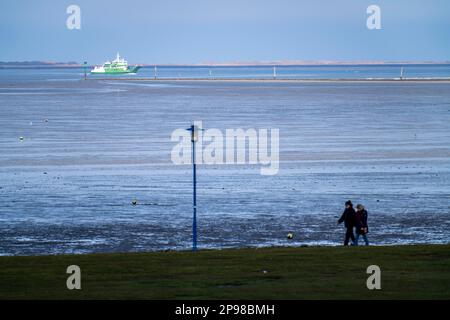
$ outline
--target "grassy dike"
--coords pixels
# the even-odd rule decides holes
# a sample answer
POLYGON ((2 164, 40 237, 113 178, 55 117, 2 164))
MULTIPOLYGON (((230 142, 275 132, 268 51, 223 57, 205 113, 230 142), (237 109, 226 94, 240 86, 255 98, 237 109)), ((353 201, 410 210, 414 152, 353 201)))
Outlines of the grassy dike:
POLYGON ((203 250, 195 253, 183 252, 129 253, 19 257, 0 257, 0 299, 450 299, 450 245, 418 245, 414 246, 367 247, 308 247, 216 250, 203 250), (382 290, 368 290, 366 286, 366 267, 373 264, 381 267, 382 290), (82 290, 67 290, 66 285, 66 267, 73 264, 80 266, 82 290))

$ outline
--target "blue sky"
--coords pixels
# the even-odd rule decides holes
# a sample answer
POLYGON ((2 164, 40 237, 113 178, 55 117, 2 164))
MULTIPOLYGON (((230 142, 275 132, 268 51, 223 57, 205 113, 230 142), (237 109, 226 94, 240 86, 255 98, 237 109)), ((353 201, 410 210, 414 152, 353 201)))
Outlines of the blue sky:
POLYGON ((446 0, 339 0, 145 0, 130 0, 126 1, 110 0, 38 0, 3 0, 0 12, 0 61, 44 60, 63 61, 87 61, 91 63, 100 63, 112 57, 119 51, 131 63, 183 63, 290 60, 322 60, 345 61, 367 60, 401 61, 450 61, 450 1, 446 0), (366 9, 371 3, 381 7, 382 30, 369 30, 366 26, 366 9), (81 30, 70 30, 66 28, 66 7, 76 3, 81 9, 81 30))

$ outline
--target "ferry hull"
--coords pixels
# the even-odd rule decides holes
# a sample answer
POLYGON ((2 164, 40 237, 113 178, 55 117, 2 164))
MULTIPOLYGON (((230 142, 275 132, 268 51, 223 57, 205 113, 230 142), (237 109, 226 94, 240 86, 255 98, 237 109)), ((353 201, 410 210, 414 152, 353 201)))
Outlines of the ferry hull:
POLYGON ((140 68, 140 66, 135 66, 137 67, 130 68, 124 69, 126 70, 114 69, 95 70, 93 70, 92 69, 91 74, 124 74, 137 73, 137 72, 140 68))

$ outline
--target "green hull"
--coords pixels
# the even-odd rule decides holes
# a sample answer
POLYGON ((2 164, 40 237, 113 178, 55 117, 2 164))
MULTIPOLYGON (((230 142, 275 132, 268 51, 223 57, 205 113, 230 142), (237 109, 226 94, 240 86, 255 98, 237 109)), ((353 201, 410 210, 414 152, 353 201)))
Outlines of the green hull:
POLYGON ((105 71, 103 72, 95 72, 91 71, 91 73, 96 74, 122 74, 137 73, 137 71, 142 67, 138 66, 134 66, 136 67, 128 68, 125 70, 121 69, 109 68, 105 68, 105 71))

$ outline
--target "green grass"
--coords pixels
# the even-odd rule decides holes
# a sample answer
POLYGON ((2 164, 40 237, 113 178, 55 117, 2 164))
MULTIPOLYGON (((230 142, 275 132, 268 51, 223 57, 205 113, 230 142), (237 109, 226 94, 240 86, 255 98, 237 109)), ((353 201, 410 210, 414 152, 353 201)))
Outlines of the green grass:
POLYGON ((125 253, 108 254, 43 256, 25 257, 0 257, 0 299, 7 299, 450 299, 450 245, 371 247, 317 247, 211 250, 205 250, 194 253, 188 252, 125 253), (66 267, 73 264, 80 266, 82 273, 82 290, 68 290, 66 286, 66 267), (381 267, 382 290, 368 290, 366 286, 366 267, 373 264, 381 267))

